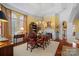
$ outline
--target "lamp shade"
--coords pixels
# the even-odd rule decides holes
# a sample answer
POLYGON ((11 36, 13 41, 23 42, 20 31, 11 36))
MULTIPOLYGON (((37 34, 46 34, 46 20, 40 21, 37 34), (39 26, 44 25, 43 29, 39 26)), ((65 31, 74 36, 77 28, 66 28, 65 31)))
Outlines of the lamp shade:
POLYGON ((0 12, 0 21, 3 22, 8 22, 6 17, 4 13, 1 11, 0 12))

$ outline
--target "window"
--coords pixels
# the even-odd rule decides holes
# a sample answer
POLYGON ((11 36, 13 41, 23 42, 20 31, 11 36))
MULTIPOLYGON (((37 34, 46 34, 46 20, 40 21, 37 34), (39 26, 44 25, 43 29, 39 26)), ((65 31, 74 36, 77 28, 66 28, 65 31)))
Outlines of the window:
POLYGON ((21 27, 23 27, 24 15, 20 14, 16 12, 12 11, 12 33, 13 35, 20 32, 21 27))

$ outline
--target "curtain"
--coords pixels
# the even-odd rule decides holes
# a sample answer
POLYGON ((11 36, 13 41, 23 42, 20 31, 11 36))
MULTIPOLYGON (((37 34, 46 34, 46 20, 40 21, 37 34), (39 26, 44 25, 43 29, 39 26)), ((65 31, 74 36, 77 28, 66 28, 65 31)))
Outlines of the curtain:
POLYGON ((7 18, 8 22, 1 23, 2 27, 1 31, 2 33, 1 32, 2 36, 3 36, 7 38, 9 37, 10 34, 11 36, 11 10, 10 10, 6 8, 5 8, 2 4, 1 9, 4 13, 7 18))
POLYGON ((24 21, 23 25, 24 27, 24 31, 25 33, 28 32, 27 27, 27 16, 24 16, 24 21))

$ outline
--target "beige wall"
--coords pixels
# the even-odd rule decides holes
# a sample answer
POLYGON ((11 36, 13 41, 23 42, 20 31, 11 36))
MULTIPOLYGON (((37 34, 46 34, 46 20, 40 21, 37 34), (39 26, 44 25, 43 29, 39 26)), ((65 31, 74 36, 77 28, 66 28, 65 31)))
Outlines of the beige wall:
POLYGON ((48 17, 50 16, 45 16, 43 20, 44 21, 40 21, 40 19, 37 19, 32 16, 27 16, 27 23, 26 21, 27 24, 26 29, 27 27, 27 32, 29 32, 29 25, 31 22, 35 22, 38 23, 42 22, 40 25, 45 28, 47 26, 47 22, 50 21, 51 23, 51 28, 54 29, 55 29, 55 25, 57 24, 58 26, 59 22, 59 20, 56 16, 52 16, 48 17))
POLYGON ((30 16, 27 16, 27 32, 29 32, 29 24, 32 22, 36 22, 37 21, 34 17, 30 16))
POLYGON ((79 19, 75 19, 73 22, 73 23, 75 26, 75 30, 73 31, 79 32, 79 19))

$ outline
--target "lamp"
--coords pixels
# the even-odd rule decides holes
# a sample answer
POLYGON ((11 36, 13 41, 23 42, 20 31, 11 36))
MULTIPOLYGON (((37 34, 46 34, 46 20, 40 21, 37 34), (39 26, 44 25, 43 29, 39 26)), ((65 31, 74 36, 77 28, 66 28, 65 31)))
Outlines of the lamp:
POLYGON ((21 33, 25 32, 24 31, 24 28, 22 26, 20 29, 21 33))
POLYGON ((6 17, 4 13, 0 10, 0 22, 8 22, 6 17))
POLYGON ((19 29, 23 31, 25 29, 22 27, 19 29))

